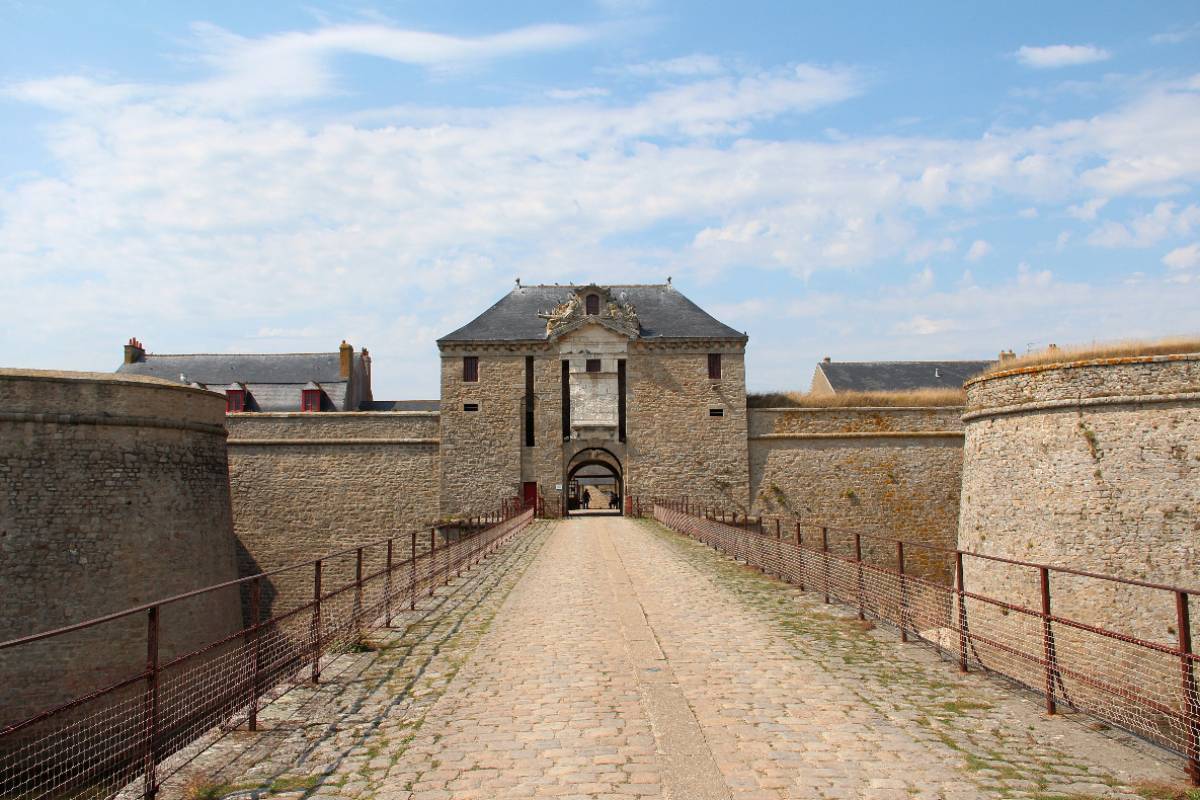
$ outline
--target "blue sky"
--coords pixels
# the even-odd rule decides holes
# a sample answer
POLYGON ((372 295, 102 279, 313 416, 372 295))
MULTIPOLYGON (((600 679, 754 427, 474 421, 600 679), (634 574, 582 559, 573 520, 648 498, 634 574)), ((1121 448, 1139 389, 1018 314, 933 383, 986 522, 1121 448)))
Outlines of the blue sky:
POLYGON ((1200 9, 1193 3, 676 3, 630 0, 577 3, 302 4, 56 3, 0 1, 0 365, 110 371, 130 335, 157 352, 254 352, 331 350, 343 338, 373 351, 377 397, 437 397, 436 340, 506 293, 514 282, 662 282, 669 274, 680 291, 750 336, 747 379, 752 389, 806 388, 816 359, 988 358, 1002 349, 1200 332, 1200 9))

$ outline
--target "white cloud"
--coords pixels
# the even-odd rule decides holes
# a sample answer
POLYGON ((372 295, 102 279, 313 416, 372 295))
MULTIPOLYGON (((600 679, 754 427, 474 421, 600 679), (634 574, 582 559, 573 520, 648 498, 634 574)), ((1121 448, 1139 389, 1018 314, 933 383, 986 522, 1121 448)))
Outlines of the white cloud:
POLYGON ((596 37, 597 31, 579 26, 557 24, 535 25, 477 37, 460 37, 377 24, 332 25, 305 32, 290 32, 254 38, 242 37, 206 22, 192 26, 197 38, 200 59, 217 72, 211 79, 189 87, 182 94, 186 99, 216 106, 268 102, 293 102, 328 94, 336 89, 331 63, 336 56, 344 54, 366 55, 413 65, 434 68, 448 68, 500 58, 574 47, 596 37))
POLYGON ((1139 248, 1150 247, 1171 236, 1187 236, 1194 228, 1200 228, 1200 206, 1192 205, 1182 208, 1172 202, 1162 202, 1157 204, 1151 212, 1133 218, 1126 223, 1109 221, 1093 231, 1087 238, 1088 244, 1108 248, 1139 248))
POLYGON ((1178 44, 1191 39, 1200 34, 1200 24, 1194 24, 1190 26, 1179 26, 1152 36, 1150 38, 1151 43, 1158 44, 1178 44))
POLYGON ((549 99, 569 101, 609 96, 610 92, 607 88, 601 87, 583 87, 576 89, 554 89, 548 90, 544 93, 549 99))
POLYGON ((916 315, 907 320, 895 324, 892 329, 892 333, 924 336, 949 332, 958 329, 958 324, 952 320, 944 319, 932 319, 923 315, 916 315))
POLYGON ((1069 216, 1085 221, 1090 221, 1095 219, 1098 213, 1108 202, 1108 198, 1099 197, 1091 199, 1085 203, 1070 206, 1066 209, 1069 216))
POLYGON ((628 74, 642 77, 681 76, 691 77, 720 75, 727 71, 723 62, 717 57, 704 54, 693 54, 671 59, 653 61, 629 65, 625 70, 628 74))
POLYGON ((1017 285, 1024 287, 1045 287, 1050 285, 1053 279, 1052 271, 1046 270, 1036 271, 1026 262, 1022 262, 1018 265, 1017 278, 1017 285))
POLYGON ((1014 54, 1018 61, 1028 67, 1040 69, 1072 66, 1093 63, 1109 59, 1111 55, 1108 51, 1091 45, 1069 45, 1061 44, 1046 46, 1022 46, 1014 54))
POLYGON ((1193 244, 1177 248, 1167 253, 1161 261, 1172 270, 1188 270, 1200 268, 1200 243, 1193 244))
POLYGON ((991 246, 986 240, 975 240, 970 247, 966 255, 966 259, 972 262, 976 262, 987 256, 992 250, 991 246))
POLYGON ((1018 210, 1017 214, 1020 219, 1034 219, 1038 217, 1039 213, 1037 207, 1029 207, 1018 210))
POLYGON ((905 262, 912 263, 927 260, 937 255, 941 255, 953 252, 957 248, 954 240, 950 238, 943 238, 939 240, 928 240, 920 241, 909 247, 905 255, 905 262))

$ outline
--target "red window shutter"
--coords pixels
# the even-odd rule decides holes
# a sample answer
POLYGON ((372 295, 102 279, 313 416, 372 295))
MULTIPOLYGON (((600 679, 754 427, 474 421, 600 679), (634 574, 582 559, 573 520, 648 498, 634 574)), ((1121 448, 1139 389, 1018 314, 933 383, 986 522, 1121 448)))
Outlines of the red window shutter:
POLYGON ((245 409, 245 394, 244 390, 226 390, 227 408, 227 413, 232 413, 243 412, 245 409))
POLYGON ((309 412, 319 412, 321 408, 320 394, 320 390, 312 389, 314 390, 302 390, 302 411, 309 412))
POLYGON ((718 353, 708 354, 708 374, 710 379, 715 380, 721 379, 722 375, 721 354, 718 353))

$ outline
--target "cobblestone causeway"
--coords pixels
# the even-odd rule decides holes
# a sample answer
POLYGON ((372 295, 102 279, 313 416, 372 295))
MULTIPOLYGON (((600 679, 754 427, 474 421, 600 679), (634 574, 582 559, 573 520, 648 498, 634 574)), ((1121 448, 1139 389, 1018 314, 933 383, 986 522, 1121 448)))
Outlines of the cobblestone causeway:
POLYGON ((537 797, 784 798, 936 798, 1081 797, 1136 798, 1152 784, 1181 784, 1183 773, 1171 758, 1115 733, 1091 729, 1087 720, 1044 716, 1037 701, 983 675, 961 674, 926 648, 899 642, 891 632, 872 630, 844 612, 649 522, 610 517, 541 523, 442 594, 405 634, 393 633, 379 652, 341 657, 340 672, 319 689, 297 690, 267 712, 275 729, 263 734, 237 733, 203 755, 192 772, 231 788, 269 787, 273 795, 404 800, 537 797))

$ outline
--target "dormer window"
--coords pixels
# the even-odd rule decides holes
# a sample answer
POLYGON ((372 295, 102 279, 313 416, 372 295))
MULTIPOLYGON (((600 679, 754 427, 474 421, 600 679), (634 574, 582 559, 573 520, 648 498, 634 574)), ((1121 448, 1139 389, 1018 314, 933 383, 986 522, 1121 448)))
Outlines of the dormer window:
POLYGON ((237 413, 244 412, 246 407, 246 392, 244 388, 231 388, 226 390, 227 413, 237 413))
POLYGON ((600 311, 600 297, 596 294, 588 294, 585 299, 585 310, 587 315, 599 315, 600 311))
POLYGON ((321 389, 312 384, 310 384, 301 391, 301 410, 304 412, 317 412, 321 411, 321 389))

